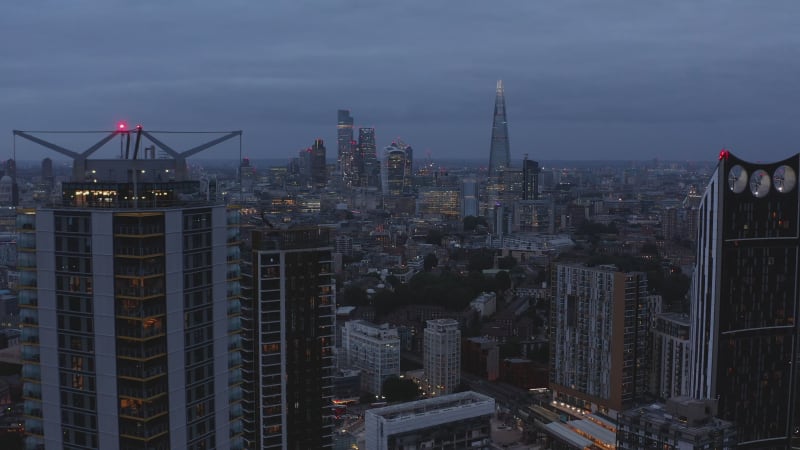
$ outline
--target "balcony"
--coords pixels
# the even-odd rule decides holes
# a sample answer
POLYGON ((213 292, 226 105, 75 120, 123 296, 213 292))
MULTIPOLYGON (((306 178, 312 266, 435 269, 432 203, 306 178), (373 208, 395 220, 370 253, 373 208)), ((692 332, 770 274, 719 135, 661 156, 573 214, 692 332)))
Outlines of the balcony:
POLYGON ((141 383, 134 383, 127 381, 121 381, 119 384, 119 396, 128 398, 145 400, 150 401, 156 398, 167 394, 167 384, 162 382, 148 386, 141 383), (135 384, 135 386, 131 386, 128 384, 135 384))
POLYGON ((115 275, 121 277, 145 277, 164 274, 164 266, 161 264, 133 264, 127 265, 121 264, 117 264, 115 268, 115 275))
POLYGON ((132 400, 122 399, 119 413, 122 418, 130 419, 149 420, 153 419, 168 413, 169 409, 168 405, 166 401, 150 402, 143 402, 136 400, 132 400))
POLYGON ((153 439, 165 434, 170 430, 168 424, 165 420, 163 423, 150 424, 143 426, 140 424, 122 423, 119 429, 120 434, 122 438, 141 440, 148 440, 153 439))
POLYGON ((23 361, 28 362, 32 362, 36 363, 40 362, 40 353, 38 345, 23 345, 21 355, 23 361))
POLYGON ((121 338, 136 339, 149 339, 165 335, 165 328, 161 325, 159 321, 152 319, 147 319, 155 322, 144 322, 143 326, 117 326, 117 336, 121 338))
POLYGON ((164 289, 160 287, 124 287, 115 289, 115 295, 119 297, 124 297, 141 299, 152 298, 162 295, 164 295, 164 289))
POLYGON ((18 302, 20 306, 34 306, 32 307, 38 306, 38 295, 36 290, 22 290, 18 292, 18 302))
POLYGON ((163 226, 159 224, 137 224, 135 225, 120 225, 116 227, 114 231, 115 235, 125 237, 150 237, 163 234, 164 230, 163 226))
POLYGON ((166 356, 166 345, 161 344, 157 345, 151 345, 129 346, 119 345, 117 352, 117 356, 118 358, 142 361, 153 359, 162 356, 166 356))
POLYGON ((119 318, 142 319, 151 317, 164 315, 166 309, 164 303, 144 304, 140 302, 129 302, 131 303, 135 303, 135 305, 117 305, 116 316, 119 318))
POLYGON ((140 364, 133 366, 124 366, 118 367, 118 376, 124 378, 129 378, 141 380, 149 380, 166 374, 166 369, 164 365, 159 365, 147 366, 140 364))
POLYGON ((125 246, 116 248, 114 253, 115 257, 142 258, 160 256, 164 254, 164 249, 160 247, 133 247, 125 246))

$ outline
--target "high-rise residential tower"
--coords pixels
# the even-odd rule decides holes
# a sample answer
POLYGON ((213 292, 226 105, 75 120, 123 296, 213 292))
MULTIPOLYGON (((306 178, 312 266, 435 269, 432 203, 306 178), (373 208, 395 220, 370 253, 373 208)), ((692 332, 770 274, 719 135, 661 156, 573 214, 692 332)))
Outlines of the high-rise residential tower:
POLYGON ((550 343, 550 386, 557 400, 586 411, 609 413, 619 412, 646 393, 648 386, 648 368, 649 358, 647 332, 649 325, 647 293, 647 282, 644 273, 619 271, 613 266, 588 267, 580 265, 558 264, 554 267, 551 304, 550 343))
POLYGON ((341 172, 343 179, 348 186, 352 176, 353 153, 354 151, 353 144, 353 128, 354 120, 349 110, 338 110, 337 114, 338 118, 337 125, 337 146, 338 150, 337 157, 337 170, 341 172))
POLYGON ((697 240, 697 261, 691 290, 692 350, 690 391, 696 399, 718 399, 719 418, 736 423, 739 448, 782 449, 797 446, 800 433, 798 358, 798 249, 799 225, 797 174, 800 169, 800 154, 781 161, 769 163, 747 162, 723 150, 700 203, 697 240))
POLYGON ((458 322, 452 319, 436 319, 427 321, 424 333, 424 350, 423 367, 427 393, 431 396, 449 394, 453 393, 460 383, 461 361, 461 334, 458 322))
POLYGON ((332 448, 332 391, 335 302, 335 283, 333 278, 332 243, 326 230, 317 228, 298 228, 285 230, 261 229, 252 231, 250 243, 251 249, 243 265, 242 354, 244 382, 244 436, 250 449, 288 449, 295 450, 332 448))
POLYGON ((499 176, 499 172, 510 166, 510 150, 505 102, 504 89, 502 80, 498 80, 496 90, 496 96, 494 109, 490 149, 489 176, 490 180, 494 177, 499 176))
POLYGON ((228 208, 211 193, 208 184, 186 178, 174 159, 84 160, 80 161, 89 169, 83 177, 63 184, 60 203, 36 209, 20 209, 17 220, 19 234, 20 300, 22 323, 23 391, 28 449, 196 449, 207 448, 242 449, 239 314, 239 209, 228 208))

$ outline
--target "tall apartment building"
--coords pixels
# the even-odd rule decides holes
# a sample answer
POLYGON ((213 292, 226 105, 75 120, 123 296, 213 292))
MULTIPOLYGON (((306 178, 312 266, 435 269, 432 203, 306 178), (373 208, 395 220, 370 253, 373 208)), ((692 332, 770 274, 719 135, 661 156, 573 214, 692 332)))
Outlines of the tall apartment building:
POLYGON ((461 358, 461 334, 458 322, 453 319, 436 319, 427 321, 424 331, 424 350, 423 367, 427 393, 431 396, 443 395, 453 393, 456 387, 460 384, 461 358))
POLYGON ((636 272, 624 273, 611 266, 590 267, 558 263, 553 270, 550 329, 550 386, 556 400, 587 411, 607 413, 621 410, 647 391, 649 357, 647 331, 650 323, 648 315, 647 282, 644 274, 636 272))
POLYGON ((691 347, 690 334, 690 321, 687 315, 676 313, 664 313, 656 315, 652 333, 653 351, 651 385, 651 392, 660 398, 667 399, 674 397, 689 395, 689 372, 691 347))
POLYGON ((707 186, 699 208, 696 267, 692 287, 691 333, 692 343, 691 395, 698 399, 718 399, 719 417, 735 424, 740 448, 777 449, 800 445, 800 390, 798 384, 798 263, 800 213, 798 207, 797 173, 800 168, 800 155, 794 155, 782 161, 770 163, 751 163, 738 158, 729 152, 721 151, 718 165, 707 186))
MULTIPOLYGON (((20 209, 16 220, 19 233, 20 303, 24 325, 22 340, 24 413, 26 418, 27 449, 242 449, 239 333, 239 212, 214 200, 200 182, 186 179, 175 160, 147 159, 87 160, 84 153, 82 177, 63 184, 61 202, 36 209, 20 209)), ((126 132, 114 132, 107 139, 126 132)))
POLYGON ((253 230, 249 241, 250 249, 242 266, 243 282, 242 309, 244 417, 244 436, 250 449, 290 449, 295 450, 332 448, 333 353, 335 306, 335 287, 332 264, 332 243, 327 230, 316 228, 298 228, 285 230, 263 229, 253 230))
POLYGON ((346 321, 342 330, 342 348, 344 355, 344 367, 361 370, 361 382, 362 390, 377 395, 382 395, 382 384, 387 378, 400 375, 400 337, 396 328, 390 328, 388 324, 377 325, 363 320, 346 321))

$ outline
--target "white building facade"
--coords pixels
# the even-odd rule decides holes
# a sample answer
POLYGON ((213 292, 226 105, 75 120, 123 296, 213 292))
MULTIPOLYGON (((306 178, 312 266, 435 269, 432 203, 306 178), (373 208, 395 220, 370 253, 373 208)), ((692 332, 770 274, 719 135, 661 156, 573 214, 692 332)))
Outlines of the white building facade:
POLYGON ((689 374, 691 346, 690 335, 690 321, 687 315, 675 313, 664 313, 656 316, 653 332, 653 392, 663 399, 688 395, 690 378, 689 374))
POLYGON ((400 338, 396 328, 390 328, 387 324, 377 325, 363 320, 347 321, 342 330, 342 348, 344 355, 343 367, 357 369, 361 371, 362 390, 375 395, 381 395, 383 383, 387 378, 400 375, 400 338))
POLYGON ((427 325, 424 331, 424 373, 426 385, 426 392, 431 396, 443 395, 452 393, 459 384, 461 380, 460 374, 461 370, 461 335, 458 322, 452 319, 436 319, 427 321, 427 325))

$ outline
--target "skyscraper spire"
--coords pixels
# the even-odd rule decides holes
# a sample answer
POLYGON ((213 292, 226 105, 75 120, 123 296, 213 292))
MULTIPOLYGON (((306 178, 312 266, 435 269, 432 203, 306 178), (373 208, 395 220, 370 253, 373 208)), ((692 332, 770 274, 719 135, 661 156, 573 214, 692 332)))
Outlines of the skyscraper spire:
POLYGON ((500 171, 510 166, 510 149, 508 135, 504 89, 502 80, 497 80, 496 95, 493 120, 490 151, 489 174, 490 178, 498 176, 500 171))

